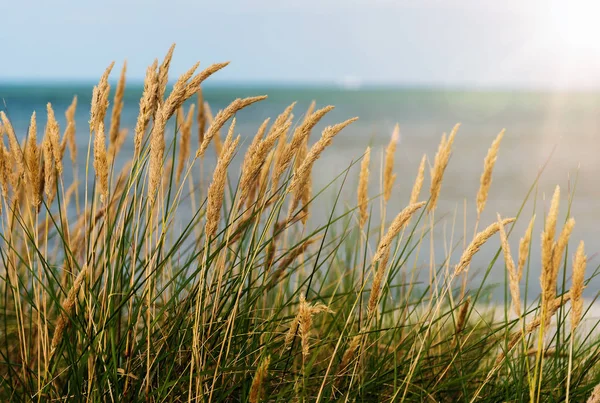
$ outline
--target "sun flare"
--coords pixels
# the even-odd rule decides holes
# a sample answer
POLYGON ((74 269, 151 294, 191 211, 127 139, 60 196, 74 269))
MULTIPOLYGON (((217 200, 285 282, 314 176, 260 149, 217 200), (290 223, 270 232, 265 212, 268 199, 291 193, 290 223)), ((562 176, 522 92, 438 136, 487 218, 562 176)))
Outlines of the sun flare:
POLYGON ((561 45, 574 51, 579 50, 593 50, 600 49, 600 25, 598 21, 600 14, 600 2, 586 0, 584 1, 564 2, 556 3, 551 6, 552 28, 555 31, 557 40, 561 42, 561 45))

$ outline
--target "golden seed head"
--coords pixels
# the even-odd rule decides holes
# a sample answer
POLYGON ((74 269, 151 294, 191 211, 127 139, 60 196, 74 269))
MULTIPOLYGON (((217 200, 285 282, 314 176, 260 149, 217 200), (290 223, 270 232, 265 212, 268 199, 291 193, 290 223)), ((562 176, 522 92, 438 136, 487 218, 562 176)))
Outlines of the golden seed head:
POLYGON ((359 179, 358 192, 359 220, 359 226, 363 228, 368 218, 368 185, 369 175, 370 153, 370 147, 367 147, 362 161, 359 179))
POLYGON ((173 54, 175 48, 175 44, 172 44, 158 69, 157 83, 157 87, 155 95, 155 101, 154 101, 156 105, 160 104, 164 104, 164 96, 168 82, 168 73, 173 54))
MULTIPOLYGON (((11 170, 10 161, 10 154, 2 142, 0 142, 0 182, 2 190, 2 194, 5 199, 7 199, 9 190, 11 170)), ((0 209, 2 204, 0 201, 0 209)))
POLYGON ((44 189, 47 199, 47 203, 49 206, 52 202, 56 193, 55 180, 54 160, 52 154, 52 146, 49 137, 45 135, 42 144, 42 150, 44 163, 43 167, 44 173, 44 189))
POLYGON ((547 271, 542 271, 541 279, 544 283, 542 291, 542 298, 547 306, 556 296, 556 289, 559 271, 562 258, 575 223, 574 219, 570 217, 565 224, 558 239, 554 244, 553 247, 550 264, 547 271))
POLYGON ((322 303, 312 304, 306 302, 305 296, 301 293, 299 308, 298 312, 286 337, 287 345, 290 345, 297 331, 301 339, 302 348, 302 352, 304 359, 308 358, 310 346, 310 333, 312 329, 313 317, 315 315, 322 312, 334 313, 331 309, 322 303))
POLYGON ((197 101, 198 109, 196 118, 198 125, 198 146, 201 145, 204 138, 204 134, 206 129, 206 116, 204 108, 204 100, 201 86, 199 86, 197 93, 197 101))
POLYGON ((62 306, 63 310, 57 322, 51 344, 51 351, 55 350, 63 339, 64 332, 68 327, 72 319, 70 317, 73 313, 80 289, 87 275, 87 266, 84 266, 75 279, 72 287, 69 291, 66 298, 63 302, 62 306))
POLYGON ((456 265, 454 275, 458 275, 464 271, 469 265, 474 255, 476 254, 489 238, 499 231, 500 224, 504 225, 504 226, 515 221, 515 218, 507 218, 509 219, 504 219, 500 222, 495 222, 482 231, 477 234, 476 235, 471 243, 463 253, 458 264, 456 265))
POLYGON ((30 122, 27 142, 26 147, 25 156, 30 186, 30 191, 32 195, 32 201, 31 199, 32 206, 37 208, 42 203, 42 195, 40 192, 40 156, 37 141, 37 134, 36 115, 33 111, 30 122))
POLYGON ((556 226, 559 209, 560 197, 560 187, 556 186, 552 199, 549 210, 541 237, 541 270, 540 283, 542 291, 542 305, 546 307, 554 297, 555 288, 553 292, 553 274, 554 270, 553 265, 553 255, 555 244, 555 240, 556 226))
POLYGON ((393 187, 397 175, 393 172, 394 166, 395 153, 399 139, 400 131, 399 126, 400 125, 396 124, 393 131, 390 141, 386 149, 383 184, 384 188, 384 199, 386 202, 390 199, 393 187))
MULTIPOLYGON (((213 143, 217 159, 220 158, 223 146, 220 133, 220 130, 217 130, 214 135, 213 138, 213 143)), ((212 113, 212 112, 208 103, 205 103, 205 108, 207 116, 207 120, 209 123, 210 126, 214 120, 212 113)))
MULTIPOLYGON (((17 180, 24 177, 26 173, 25 158, 22 150, 12 125, 4 111, 0 111, 0 118, 2 121, 4 129, 7 133, 9 142, 10 150, 10 155, 13 160, 16 164, 16 172, 10 174, 17 180)), ((8 163, 7 166, 10 168, 12 164, 8 163)))
POLYGON ((144 135, 149 122, 150 118, 155 115, 158 103, 156 101, 158 85, 157 60, 155 60, 153 64, 147 68, 144 84, 144 88, 140 102, 140 108, 134 132, 134 155, 139 156, 140 154, 144 135))
POLYGON ((197 93, 200 88, 201 83, 213 74, 227 66, 230 62, 225 62, 221 63, 215 63, 211 65, 198 74, 190 80, 185 89, 184 96, 185 99, 189 99, 195 94, 197 93))
POLYGON ((500 144, 505 132, 504 128, 495 139, 489 149, 484 161, 484 169, 480 179, 480 186, 476 197, 477 213, 479 218, 484 209, 487 201, 489 190, 492 180, 492 173, 496 160, 500 144))
POLYGON ((571 291, 570 292, 572 300, 571 325, 571 329, 574 330, 580 322, 582 316, 583 304, 582 294, 584 287, 584 279, 587 260, 584 248, 584 242, 580 241, 579 245, 575 254, 573 265, 573 271, 571 291))
POLYGON ((213 180, 209 187, 208 192, 205 233, 207 239, 212 239, 216 233, 220 219, 220 214, 224 197, 225 186, 227 177, 227 168, 234 154, 240 139, 239 135, 233 141, 233 133, 235 125, 235 119, 233 119, 229 132, 224 144, 223 154, 217 163, 213 176, 213 180))
POLYGON ((420 202, 411 204, 406 207, 395 217, 386 233, 380 241, 375 255, 373 259, 373 264, 381 260, 386 253, 389 253, 390 247, 393 240, 400 232, 404 227, 412 215, 426 204, 426 202, 420 202))
POLYGON ((274 131, 272 129, 264 140, 263 138, 269 119, 266 119, 259 128, 252 142, 249 146, 242 165, 242 173, 240 177, 239 187, 240 191, 240 204, 245 202, 248 207, 253 201, 249 196, 256 188, 260 173, 268 155, 281 134, 283 134, 285 127, 281 127, 274 131))
POLYGON ((430 198, 428 209, 429 212, 435 210, 439 196, 443 179, 443 176, 450 158, 453 143, 460 124, 454 125, 454 127, 448 139, 444 133, 434 160, 434 164, 431 175, 430 198))
POLYGON ((471 302, 471 296, 468 296, 467 298, 462 305, 457 319, 456 332, 457 334, 461 333, 465 326, 467 317, 467 313, 468 313, 471 302))
POLYGON ((186 118, 181 120, 180 127, 180 143, 179 156, 176 174, 176 181, 178 184, 186 161, 189 157, 190 153, 191 134, 194 116, 195 105, 193 103, 189 109, 186 118))
POLYGON ((257 369, 252 382, 249 395, 249 403, 257 403, 262 400, 263 384, 268 374, 268 369, 270 362, 270 356, 267 356, 260 364, 257 369))
POLYGON ((521 315, 520 302, 520 297, 519 276, 513 260, 506 233, 499 213, 497 216, 501 243, 509 278, 509 287, 512 299, 512 303, 515 314, 519 317, 521 315))
POLYGON ((68 146, 72 164, 76 163, 77 154, 76 137, 76 131, 75 116, 77 105, 77 96, 74 96, 71 104, 67 109, 65 113, 67 124, 65 131, 63 135, 63 143, 62 147, 64 150, 64 143, 68 146))
POLYGON ((159 104, 154 123, 150 136, 150 148, 149 171, 149 177, 148 200, 150 204, 153 204, 156 199, 156 194, 160 184, 163 172, 163 162, 165 146, 165 130, 167 122, 167 118, 164 112, 164 108, 159 104))
POLYGON ((302 190, 306 189, 307 183, 311 174, 313 164, 320 156, 323 151, 332 141, 335 136, 344 128, 358 119, 359 118, 351 118, 339 124, 325 128, 320 139, 312 146, 303 162, 300 166, 294 173, 293 181, 287 191, 294 194, 291 212, 295 209, 302 196, 302 190))
MULTIPOLYGON (((275 163, 272 182, 272 193, 274 193, 279 183, 280 178, 290 165, 291 162, 298 149, 308 136, 316 124, 330 111, 335 107, 332 106, 327 106, 315 112, 309 116, 305 117, 304 121, 295 130, 289 144, 282 145, 283 148, 280 153, 277 153, 275 163)), ((298 171, 300 167, 297 168, 296 171, 298 171)))
POLYGON ((92 96, 92 100, 90 122, 90 133, 97 131, 100 122, 103 122, 108 108, 109 103, 108 98, 109 98, 110 86, 108 83, 108 78, 115 62, 112 62, 102 75, 97 86, 94 87, 92 96))
POLYGON ((106 149, 106 137, 104 131, 104 125, 101 121, 95 134, 94 145, 94 167, 100 195, 103 202, 108 202, 108 165, 106 149))
POLYGON ((519 245, 519 251, 518 272, 518 276, 519 282, 522 277, 523 271, 528 257, 531 241, 533 229, 534 222, 536 217, 534 214, 530 221, 527 229, 524 235, 520 240, 519 245))
POLYGON ((222 127, 236 112, 256 102, 266 99, 266 96, 259 96, 255 97, 251 97, 243 99, 237 99, 231 103, 228 107, 218 113, 206 132, 202 143, 196 153, 196 158, 200 157, 203 155, 212 139, 215 135, 222 127))
POLYGON ((411 193, 409 204, 416 203, 420 195, 420 194, 424 180, 424 175, 426 159, 426 155, 423 155, 418 170, 417 174, 411 193))
POLYGON ((52 153, 54 160, 56 170, 59 176, 62 174, 62 148, 60 138, 60 129, 53 110, 52 106, 49 102, 47 105, 47 117, 48 115, 46 131, 49 137, 52 148, 52 153))
POLYGON ((121 72, 120 78, 117 86, 114 98, 109 133, 109 141, 111 144, 117 142, 119 135, 121 116, 122 109, 124 104, 123 98, 124 98, 127 64, 128 63, 124 62, 121 72))
MULTIPOLYGON (((171 92, 167 98, 164 102, 163 107, 163 112, 168 120, 177 110, 188 98, 186 92, 188 81, 192 76, 195 71, 199 65, 199 61, 195 65, 179 77, 175 83, 171 92)), ((190 98, 193 94, 189 94, 190 98)))

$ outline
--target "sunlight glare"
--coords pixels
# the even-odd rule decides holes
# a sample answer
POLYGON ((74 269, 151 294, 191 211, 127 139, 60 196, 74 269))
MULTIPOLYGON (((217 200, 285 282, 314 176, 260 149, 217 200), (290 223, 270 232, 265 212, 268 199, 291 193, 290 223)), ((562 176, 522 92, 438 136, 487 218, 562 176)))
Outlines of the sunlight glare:
POLYGON ((551 7, 553 29, 556 35, 556 39, 561 42, 563 46, 572 50, 593 50, 600 49, 600 26, 599 22, 600 14, 600 2, 592 0, 584 0, 582 1, 569 1, 553 3, 551 7))

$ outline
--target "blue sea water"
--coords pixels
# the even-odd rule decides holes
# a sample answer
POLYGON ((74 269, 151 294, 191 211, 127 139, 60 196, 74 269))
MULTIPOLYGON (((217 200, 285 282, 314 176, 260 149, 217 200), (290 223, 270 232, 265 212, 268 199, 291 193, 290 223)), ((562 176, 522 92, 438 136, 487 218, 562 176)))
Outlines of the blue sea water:
MULTIPOLYGON (((320 107, 330 104, 336 106, 313 131, 311 142, 315 142, 322 128, 357 115, 360 119, 337 136, 314 168, 313 183, 316 189, 322 187, 362 155, 367 145, 372 146, 371 195, 379 190, 381 156, 395 124, 400 124, 401 138, 396 154, 396 171, 398 176, 387 212, 388 219, 406 205, 421 156, 426 153, 431 164, 442 133, 450 131, 455 123, 461 123, 451 160, 445 175, 439 207, 435 217, 441 221, 435 233, 437 263, 444 257, 444 242, 448 250, 471 240, 476 219, 474 202, 487 149, 500 130, 506 129, 496 165, 488 203, 479 225, 480 230, 496 219, 496 212, 507 218, 516 214, 542 166, 547 164, 510 238, 514 254, 518 249, 518 243, 533 212, 537 214, 535 233, 540 233, 549 200, 556 185, 562 188, 561 224, 567 216, 570 193, 574 193, 569 213, 577 220, 572 240, 585 239, 591 272, 599 264, 596 254, 600 248, 600 119, 600 93, 570 92, 479 91, 403 88, 374 88, 348 89, 333 87, 295 87, 248 85, 204 87, 205 98, 215 113, 236 98, 267 94, 267 99, 238 113, 236 132, 242 135, 242 148, 246 146, 264 119, 275 117, 292 102, 298 101, 293 113, 300 120, 312 100, 320 107)), ((28 84, 0 84, 0 108, 7 113, 21 139, 25 137, 31 113, 36 110, 40 132, 44 126, 46 103, 51 103, 64 129, 64 112, 75 95, 79 98, 76 119, 80 163, 84 164, 89 138, 89 109, 93 84, 32 83, 28 84)), ((121 125, 133 132, 142 88, 141 84, 129 84, 126 93, 121 125)), ((483 248, 473 265, 475 271, 485 265, 498 249, 499 242, 496 238, 483 248)), ((539 273, 539 236, 535 234, 532 256, 531 289, 536 292, 539 273)), ((354 204, 357 169, 355 165, 342 192, 348 206, 354 204)), ((325 202, 313 205, 313 220, 323 219, 331 198, 324 194, 325 202)), ((491 282, 504 280, 504 269, 501 257, 492 273, 491 282)), ((129 140, 121 151, 117 165, 131 157, 133 144, 129 140)), ((429 252, 423 252, 418 264, 428 268, 429 252)), ((599 282, 594 281, 586 292, 594 296, 599 282)), ((240 153, 230 169, 239 171, 240 153)), ((214 166, 214 154, 209 154, 205 164, 214 166)), ((427 195, 427 181, 422 195, 427 195)))

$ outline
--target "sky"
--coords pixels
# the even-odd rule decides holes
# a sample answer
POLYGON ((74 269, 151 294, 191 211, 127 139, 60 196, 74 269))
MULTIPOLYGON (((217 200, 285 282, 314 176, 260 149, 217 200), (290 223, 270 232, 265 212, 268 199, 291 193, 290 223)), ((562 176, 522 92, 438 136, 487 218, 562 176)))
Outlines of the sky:
POLYGON ((600 88, 600 6, 593 0, 508 0, 498 1, 476 0, 228 0, 211 1, 191 0, 19 0, 0 0, 0 42, 2 46, 0 81, 31 80, 97 80, 109 62, 128 60, 128 78, 142 80, 147 66, 156 58, 162 58, 172 43, 177 44, 172 66, 172 75, 180 74, 199 60, 204 67, 214 62, 231 61, 231 65, 216 75, 212 82, 303 83, 326 84, 332 83, 423 86, 488 87, 600 88))

